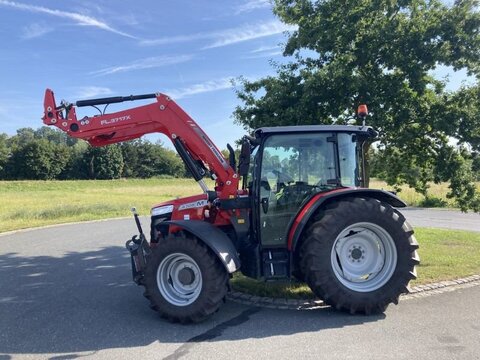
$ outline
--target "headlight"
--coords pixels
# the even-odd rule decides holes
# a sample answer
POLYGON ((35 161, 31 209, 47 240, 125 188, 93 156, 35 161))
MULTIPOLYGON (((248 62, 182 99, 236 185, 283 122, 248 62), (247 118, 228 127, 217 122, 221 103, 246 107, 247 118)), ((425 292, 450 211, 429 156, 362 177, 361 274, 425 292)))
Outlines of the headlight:
POLYGON ((166 205, 168 206, 163 206, 155 208, 154 207, 151 211, 151 215, 153 216, 156 216, 165 214, 170 213, 173 211, 174 206, 172 205, 166 205))

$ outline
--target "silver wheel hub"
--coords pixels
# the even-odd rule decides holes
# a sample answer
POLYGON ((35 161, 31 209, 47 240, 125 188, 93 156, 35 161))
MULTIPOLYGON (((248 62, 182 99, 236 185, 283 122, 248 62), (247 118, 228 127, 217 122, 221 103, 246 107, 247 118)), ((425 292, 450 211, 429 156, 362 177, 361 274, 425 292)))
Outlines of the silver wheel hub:
POLYGON ((391 277, 396 267, 397 259, 397 255, 395 243, 390 234, 380 226, 372 223, 363 222, 350 225, 337 236, 331 251, 331 262, 334 273, 337 279, 345 286, 349 289, 360 292, 368 292, 376 290, 385 285, 391 277))
POLYGON ((194 302, 200 294, 202 287, 202 278, 200 269, 197 263, 188 255, 180 253, 174 253, 165 257, 161 262, 157 270, 157 285, 160 292, 164 299, 173 305, 178 306, 186 306, 194 302))

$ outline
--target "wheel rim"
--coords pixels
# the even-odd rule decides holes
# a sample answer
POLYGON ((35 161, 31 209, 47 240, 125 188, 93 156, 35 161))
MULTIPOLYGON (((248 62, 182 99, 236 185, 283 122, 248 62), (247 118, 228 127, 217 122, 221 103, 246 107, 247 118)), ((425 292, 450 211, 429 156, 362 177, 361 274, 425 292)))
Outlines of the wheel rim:
POLYGON ((202 287, 202 278, 200 269, 197 263, 188 255, 179 253, 173 253, 164 258, 161 262, 157 270, 157 286, 162 296, 170 303, 176 306, 186 306, 194 302, 200 294, 202 287))
POLYGON ((387 283, 393 274, 395 270, 397 262, 397 253, 394 240, 386 230, 376 224, 363 222, 351 225, 344 229, 337 237, 332 248, 331 255, 331 262, 334 273, 337 279, 345 286, 351 290, 359 292, 369 292, 377 290, 387 283))

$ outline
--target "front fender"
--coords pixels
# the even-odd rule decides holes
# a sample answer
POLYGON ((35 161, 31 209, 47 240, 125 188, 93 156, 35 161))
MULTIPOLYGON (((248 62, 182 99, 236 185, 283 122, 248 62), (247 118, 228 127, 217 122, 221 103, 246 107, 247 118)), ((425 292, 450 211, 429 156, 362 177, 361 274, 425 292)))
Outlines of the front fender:
POLYGON ((206 245, 214 252, 225 267, 228 272, 232 273, 236 271, 240 268, 240 260, 238 256, 237 251, 230 238, 223 232, 211 224, 204 221, 196 220, 172 220, 163 222, 161 224, 177 226, 194 235, 206 245))
POLYGON ((290 251, 294 251, 298 241, 310 217, 322 206, 332 201, 337 201, 347 197, 366 197, 373 198, 386 203, 394 207, 405 207, 408 205, 395 195, 393 193, 382 190, 362 188, 345 188, 317 194, 311 198, 297 214, 289 227, 288 238, 288 248, 290 251))

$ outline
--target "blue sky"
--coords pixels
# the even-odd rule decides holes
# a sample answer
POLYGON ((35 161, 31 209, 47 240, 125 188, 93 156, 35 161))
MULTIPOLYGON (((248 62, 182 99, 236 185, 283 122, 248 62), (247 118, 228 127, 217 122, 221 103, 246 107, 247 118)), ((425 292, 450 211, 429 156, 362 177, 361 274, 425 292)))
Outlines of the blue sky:
MULTIPOLYGON (((21 127, 40 127, 44 90, 48 87, 54 90, 58 103, 62 98, 72 102, 81 99, 110 96, 162 92, 171 96, 198 122, 222 150, 228 141, 233 144, 245 131, 233 123, 231 115, 238 102, 229 80, 240 76, 255 79, 274 73, 269 60, 282 61, 280 44, 286 40, 284 32, 290 29, 275 18, 268 0, 186 0, 164 1, 73 0, 67 1, 41 0, 37 1, 27 0, 20 1, 0 0, 0 131, 12 135, 21 127)), ((441 69, 436 73, 441 77, 450 74, 451 87, 455 88, 465 77, 465 73, 453 74, 446 69, 441 69)), ((111 106, 111 111, 140 104, 127 103, 122 106, 111 106)), ((82 108, 78 115, 91 115, 82 108)), ((166 138, 156 136, 149 139, 161 139, 168 143, 166 138)))
MULTIPOLYGON (((273 73, 268 59, 282 60, 279 44, 285 41, 284 31, 289 29, 274 17, 268 0, 200 1, 121 1, 107 0, 85 1, 78 0, 66 1, 0 1, 0 131, 12 135, 21 127, 38 127, 42 125, 41 117, 44 91, 47 86, 55 91, 57 102, 61 99, 72 101, 88 98, 148 93, 159 91, 170 95, 199 123, 220 148, 240 137, 244 130, 233 124, 231 115, 238 102, 229 80, 242 75, 252 80, 273 73)), ((139 105, 135 103, 127 103, 122 107, 139 105)), ((83 107, 79 115, 86 113, 83 107)), ((110 109, 119 110, 119 105, 110 109)))

